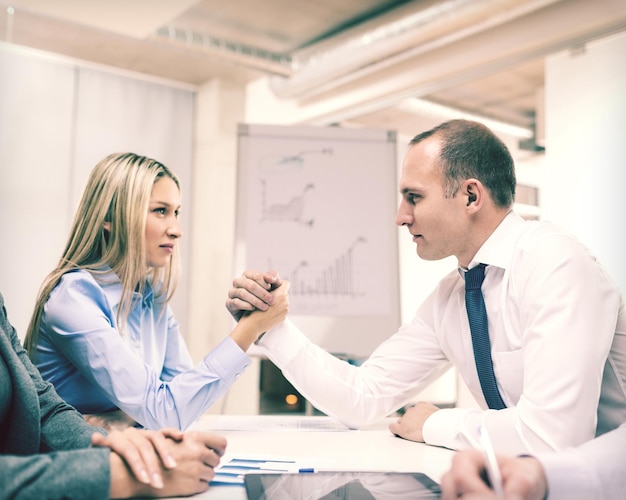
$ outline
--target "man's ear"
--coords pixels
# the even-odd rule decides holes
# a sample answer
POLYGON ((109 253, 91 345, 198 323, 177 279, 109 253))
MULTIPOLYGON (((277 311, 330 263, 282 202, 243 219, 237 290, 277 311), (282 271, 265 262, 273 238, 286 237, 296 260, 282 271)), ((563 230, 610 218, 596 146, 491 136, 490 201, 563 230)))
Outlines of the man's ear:
POLYGON ((478 182, 471 180, 467 180, 464 190, 464 193, 467 197, 467 207, 474 203, 478 200, 478 196, 480 192, 480 188, 477 183, 478 182))
POLYGON ((467 206, 469 206, 477 200, 477 195, 471 192, 471 191, 468 187, 468 197, 467 206))

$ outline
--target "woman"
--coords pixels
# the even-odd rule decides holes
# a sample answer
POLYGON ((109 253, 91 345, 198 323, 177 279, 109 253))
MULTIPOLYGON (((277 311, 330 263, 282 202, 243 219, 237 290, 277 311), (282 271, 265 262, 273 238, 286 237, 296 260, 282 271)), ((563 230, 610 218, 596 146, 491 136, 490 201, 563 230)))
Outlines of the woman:
POLYGON ((122 432, 114 431, 107 436, 85 422, 79 413, 58 397, 53 387, 44 381, 30 361, 6 315, 3 298, 0 293, 0 498, 47 499, 75 498, 88 499, 191 495, 205 491, 226 448, 226 439, 209 433, 195 432, 184 434, 177 430, 149 431, 128 428, 122 432))
POLYGON ((92 171, 72 225, 67 245, 58 264, 43 282, 24 343, 44 378, 54 384, 59 395, 84 414, 105 414, 105 422, 119 410, 132 421, 148 428, 172 427, 184 430, 221 396, 251 361, 245 352, 259 335, 284 319, 289 309, 285 291, 275 291, 276 306, 247 315, 222 342, 194 367, 176 321, 168 304, 176 286, 178 265, 178 242, 182 234, 178 218, 181 201, 179 181, 172 171, 158 161, 131 153, 120 153, 105 157, 92 171))

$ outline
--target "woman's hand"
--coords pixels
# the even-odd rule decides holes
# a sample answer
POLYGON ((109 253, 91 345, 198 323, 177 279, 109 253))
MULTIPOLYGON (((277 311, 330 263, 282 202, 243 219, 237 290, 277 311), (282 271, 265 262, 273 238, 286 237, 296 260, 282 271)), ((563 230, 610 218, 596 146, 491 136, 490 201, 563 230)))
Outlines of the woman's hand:
POLYGON ((270 293, 273 298, 273 304, 265 310, 260 310, 256 309, 241 316, 237 325, 231 334, 234 341, 245 351, 264 333, 268 330, 276 326, 286 319, 289 309, 288 293, 290 285, 288 281, 281 281, 279 286, 273 289, 270 293))

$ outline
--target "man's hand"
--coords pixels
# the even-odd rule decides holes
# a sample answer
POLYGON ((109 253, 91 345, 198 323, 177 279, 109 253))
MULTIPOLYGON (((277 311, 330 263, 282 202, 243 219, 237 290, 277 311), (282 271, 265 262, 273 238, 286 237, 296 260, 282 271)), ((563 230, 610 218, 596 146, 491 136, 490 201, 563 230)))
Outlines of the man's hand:
POLYGON ((412 407, 408 408, 404 414, 397 421, 390 424, 389 428, 392 433, 397 436, 411 441, 424 442, 423 433, 423 427, 427 418, 435 412, 439 410, 439 408, 429 403, 423 402, 419 402, 412 407))
POLYGON ((281 286, 271 292, 274 299, 274 304, 265 311, 254 310, 243 315, 231 333, 231 337, 239 346, 244 352, 266 332, 273 328, 286 319, 289 309, 288 291, 290 285, 288 281, 282 281, 281 286))
MULTIPOLYGON (((478 500, 483 499, 496 499, 495 495, 486 482, 485 463, 483 453, 476 450, 464 450, 456 453, 453 459, 451 469, 445 473, 441 480, 442 492, 442 500, 450 500, 458 498, 478 500)), ((502 475, 505 498, 513 500, 541 500, 545 497, 547 489, 547 482, 544 471, 539 461, 531 457, 509 457, 497 456, 498 463, 502 475)))
POLYGON ((233 280, 233 286, 228 293, 228 298, 225 303, 226 307, 235 320, 239 321, 242 315, 250 311, 258 310, 265 311, 269 306, 273 304, 275 299, 270 292, 280 286, 282 282, 277 272, 273 271, 262 273, 260 271, 246 270, 241 276, 233 280))

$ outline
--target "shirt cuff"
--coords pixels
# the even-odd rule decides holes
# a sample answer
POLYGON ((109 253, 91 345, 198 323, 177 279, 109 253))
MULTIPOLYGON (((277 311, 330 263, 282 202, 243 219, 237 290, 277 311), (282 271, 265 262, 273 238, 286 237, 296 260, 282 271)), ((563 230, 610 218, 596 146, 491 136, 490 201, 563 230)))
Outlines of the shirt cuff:
POLYGON ((426 444, 437 446, 441 446, 452 449, 459 449, 469 447, 474 444, 470 441, 474 436, 469 436, 459 437, 459 430, 463 428, 463 423, 472 410, 468 409, 463 409, 455 408, 453 409, 440 409, 429 416, 424 423, 422 430, 423 437, 426 444))
POLYGON ((259 341, 258 346, 262 348, 264 354, 270 359, 275 362, 280 366, 284 366, 290 362, 299 352, 306 348, 310 341, 291 321, 287 319, 281 324, 265 333, 259 341))
POLYGON ((540 462, 544 469, 548 484, 548 493, 547 498, 550 500, 585 500, 596 498, 600 490, 600 486, 580 455, 566 450, 558 453, 544 453, 535 455, 535 458, 540 462))
POLYGON ((209 376, 213 378, 217 374, 223 380, 228 383, 232 382, 241 375, 246 368, 251 364, 251 359, 230 336, 227 336, 203 359, 202 364, 208 372, 209 376))

